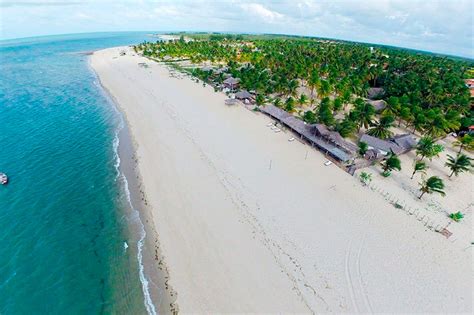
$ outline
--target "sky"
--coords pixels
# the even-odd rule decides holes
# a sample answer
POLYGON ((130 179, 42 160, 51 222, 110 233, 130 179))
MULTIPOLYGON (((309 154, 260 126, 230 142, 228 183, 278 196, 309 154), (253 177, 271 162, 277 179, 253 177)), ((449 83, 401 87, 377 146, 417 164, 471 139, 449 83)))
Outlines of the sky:
POLYGON ((208 0, 181 1, 177 0, 148 1, 144 0, 116 0, 24 1, 14 1, 0 0, 0 39, 6 39, 44 35, 109 31, 202 31, 291 34, 331 38, 390 45, 474 58, 473 18, 474 0, 294 0, 208 0))

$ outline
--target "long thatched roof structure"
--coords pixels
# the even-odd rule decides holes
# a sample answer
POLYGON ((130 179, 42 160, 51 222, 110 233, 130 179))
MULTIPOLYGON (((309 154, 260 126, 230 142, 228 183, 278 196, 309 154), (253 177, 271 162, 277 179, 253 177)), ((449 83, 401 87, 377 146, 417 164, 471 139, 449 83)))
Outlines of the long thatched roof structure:
POLYGON ((307 125, 301 120, 297 118, 285 111, 273 105, 268 105, 260 107, 260 111, 272 117, 292 130, 314 146, 325 153, 338 160, 343 162, 347 162, 353 158, 354 152, 350 146, 337 132, 331 132, 323 125, 307 125), (335 134, 336 133, 341 138, 338 138, 335 134))
POLYGON ((409 134, 403 134, 397 135, 392 138, 388 140, 384 140, 365 134, 361 136, 360 141, 367 143, 369 147, 377 150, 384 155, 392 151, 394 154, 399 155, 405 153, 409 151, 415 147, 417 143, 413 136, 409 134))

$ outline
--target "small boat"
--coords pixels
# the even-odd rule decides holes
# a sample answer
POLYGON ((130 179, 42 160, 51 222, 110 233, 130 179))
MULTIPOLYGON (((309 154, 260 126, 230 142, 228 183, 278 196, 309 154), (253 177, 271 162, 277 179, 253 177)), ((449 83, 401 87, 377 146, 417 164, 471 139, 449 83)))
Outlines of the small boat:
POLYGON ((8 176, 4 173, 0 173, 0 184, 4 185, 8 183, 8 176))
POLYGON ((291 138, 287 140, 290 142, 291 142, 295 140, 294 136, 293 138, 292 136, 291 138))

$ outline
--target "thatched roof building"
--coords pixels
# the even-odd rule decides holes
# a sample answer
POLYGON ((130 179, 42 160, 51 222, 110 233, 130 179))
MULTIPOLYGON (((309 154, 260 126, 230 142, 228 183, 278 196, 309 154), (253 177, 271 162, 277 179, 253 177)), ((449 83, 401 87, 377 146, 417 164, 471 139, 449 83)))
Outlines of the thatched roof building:
POLYGON ((386 108, 387 104, 384 100, 369 100, 366 102, 373 106, 376 112, 380 112, 384 109, 386 108))
POLYGON ((379 152, 374 155, 378 158, 381 156, 384 156, 392 151, 394 154, 399 155, 407 152, 411 150, 415 147, 417 143, 413 136, 409 134, 405 134, 397 135, 392 138, 388 140, 384 140, 365 134, 359 140, 368 144, 369 148, 379 152))
POLYGON ((413 135, 409 134, 402 134, 394 136, 391 140, 391 141, 395 142, 402 150, 404 154, 405 153, 411 150, 416 147, 417 143, 417 142, 413 135))
POLYGON ((249 100, 253 98, 253 95, 246 90, 243 90, 236 93, 235 94, 235 98, 241 100, 249 100))
POLYGON ((369 149, 374 149, 379 151, 382 155, 386 155, 392 151, 397 155, 401 154, 401 150, 397 144, 389 141, 380 139, 366 134, 365 134, 360 138, 360 142, 364 142, 368 144, 369 149))
POLYGON ((375 99, 379 98, 385 94, 385 90, 382 88, 378 87, 373 87, 368 89, 367 97, 370 99, 375 99))
POLYGON ((345 162, 349 161, 353 158, 355 151, 349 150, 350 146, 338 133, 329 131, 325 126, 320 124, 310 125, 305 124, 302 120, 297 118, 285 111, 273 105, 268 105, 260 107, 260 111, 267 114, 286 126, 323 152, 340 161, 345 162), (339 139, 336 134, 340 137, 339 139))
POLYGON ((223 83, 225 87, 233 89, 233 88, 237 87, 240 81, 240 79, 238 78, 229 77, 223 81, 223 83))

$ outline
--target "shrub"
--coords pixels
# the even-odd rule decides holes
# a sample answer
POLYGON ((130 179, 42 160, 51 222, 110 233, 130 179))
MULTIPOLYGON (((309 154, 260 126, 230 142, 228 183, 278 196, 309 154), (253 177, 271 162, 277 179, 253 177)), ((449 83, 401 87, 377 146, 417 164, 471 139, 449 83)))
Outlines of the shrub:
POLYGON ((455 213, 452 213, 448 216, 452 219, 457 222, 460 222, 464 217, 464 215, 459 211, 455 213))
POLYGON ((370 173, 365 172, 361 172, 359 176, 360 180, 364 185, 368 185, 372 180, 372 174, 370 173))

